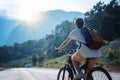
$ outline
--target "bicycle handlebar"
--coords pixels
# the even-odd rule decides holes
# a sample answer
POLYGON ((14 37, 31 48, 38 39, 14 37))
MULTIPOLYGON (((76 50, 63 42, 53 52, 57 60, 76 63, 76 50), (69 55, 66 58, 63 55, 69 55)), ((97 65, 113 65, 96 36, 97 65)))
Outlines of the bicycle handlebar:
MULTIPOLYGON (((78 50, 75 49, 69 49, 71 50, 62 49, 62 52, 65 53, 72 54, 78 50)), ((58 52, 56 47, 55 46, 55 50, 58 52)))
POLYGON ((76 49, 67 50, 63 49, 62 52, 72 54, 77 51, 76 50, 76 49))

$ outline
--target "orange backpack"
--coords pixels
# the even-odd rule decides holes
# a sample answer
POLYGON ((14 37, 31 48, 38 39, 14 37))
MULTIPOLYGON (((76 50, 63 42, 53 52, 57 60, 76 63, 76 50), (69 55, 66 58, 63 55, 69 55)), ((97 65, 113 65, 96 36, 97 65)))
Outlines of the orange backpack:
POLYGON ((103 39, 101 35, 97 30, 88 28, 89 27, 83 27, 82 29, 82 33, 85 38, 87 45, 86 43, 87 47, 89 47, 90 49, 97 50, 101 47, 103 43, 103 39))

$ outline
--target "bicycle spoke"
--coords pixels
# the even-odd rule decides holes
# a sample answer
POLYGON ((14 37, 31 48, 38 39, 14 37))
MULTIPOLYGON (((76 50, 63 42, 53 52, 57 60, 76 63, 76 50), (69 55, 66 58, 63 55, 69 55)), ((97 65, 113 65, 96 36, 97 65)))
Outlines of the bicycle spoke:
POLYGON ((62 80, 64 80, 65 74, 65 69, 63 69, 63 71, 62 80))
POLYGON ((110 75, 104 68, 100 67, 96 67, 91 70, 90 69, 90 73, 89 71, 87 78, 88 76, 88 80, 112 80, 112 79, 110 75))
POLYGON ((58 80, 71 80, 71 77, 67 69, 61 69, 60 73, 58 77, 58 80))
POLYGON ((93 80, 109 80, 105 73, 104 73, 100 71, 96 71, 92 74, 93 80))

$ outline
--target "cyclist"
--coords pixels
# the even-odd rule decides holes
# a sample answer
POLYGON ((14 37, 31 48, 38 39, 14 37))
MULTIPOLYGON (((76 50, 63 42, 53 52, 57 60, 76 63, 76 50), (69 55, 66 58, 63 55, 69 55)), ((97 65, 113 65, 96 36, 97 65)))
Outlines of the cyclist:
POLYGON ((88 68, 89 70, 93 68, 96 63, 96 62, 99 56, 100 58, 101 54, 99 50, 94 50, 90 49, 84 44, 82 43, 86 43, 85 39, 81 32, 81 28, 84 27, 84 20, 81 18, 76 18, 74 21, 74 25, 75 29, 72 30, 69 34, 65 41, 57 48, 58 52, 61 52, 63 48, 64 48, 69 44, 71 40, 75 40, 77 44, 79 47, 76 52, 72 55, 72 61, 74 65, 74 66, 78 73, 76 75, 74 79, 78 79, 84 76, 82 73, 81 71, 80 73, 80 67, 79 67, 81 63, 86 61, 86 58, 93 58, 94 56, 94 59, 90 59, 88 68))

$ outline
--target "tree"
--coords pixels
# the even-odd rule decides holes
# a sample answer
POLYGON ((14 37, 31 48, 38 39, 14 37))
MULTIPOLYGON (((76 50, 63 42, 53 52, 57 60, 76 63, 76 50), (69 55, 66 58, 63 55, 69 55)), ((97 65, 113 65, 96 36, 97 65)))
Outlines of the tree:
POLYGON ((120 24, 120 19, 119 21, 120 17, 120 14, 119 16, 120 12, 120 4, 119 0, 111 0, 109 4, 107 4, 107 5, 101 2, 97 3, 93 8, 92 10, 91 8, 91 11, 85 13, 85 16, 86 26, 90 26, 88 27, 94 28, 101 32, 103 36, 104 39, 109 40, 114 40, 115 38, 119 38, 120 36, 120 26, 119 28, 120 24))
POLYGON ((33 54, 32 58, 32 62, 33 66, 36 66, 37 60, 38 60, 35 54, 34 56, 33 54))
POLYGON ((39 57, 39 63, 42 63, 44 61, 45 57, 46 56, 42 55, 40 56, 39 57))

